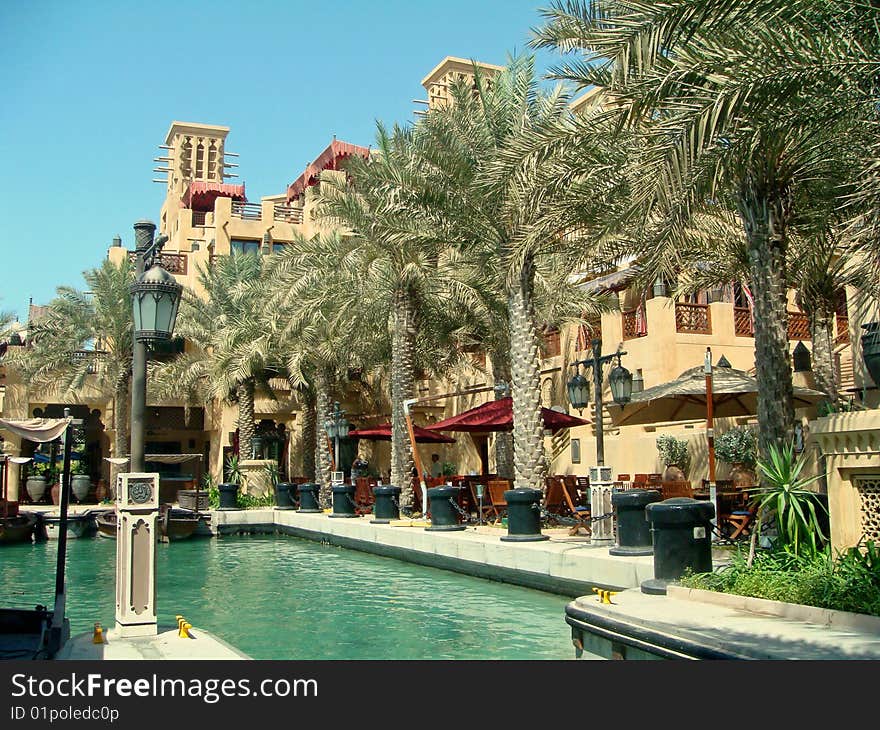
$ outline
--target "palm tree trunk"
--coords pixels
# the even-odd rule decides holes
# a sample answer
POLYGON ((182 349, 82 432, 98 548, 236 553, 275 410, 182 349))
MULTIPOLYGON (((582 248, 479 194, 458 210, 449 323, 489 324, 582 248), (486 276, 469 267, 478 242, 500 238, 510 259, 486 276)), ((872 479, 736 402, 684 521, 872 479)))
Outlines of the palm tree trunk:
POLYGON ((787 202, 783 191, 769 191, 749 179, 742 186, 738 203, 746 234, 754 308, 756 378, 759 384, 757 404, 759 431, 759 449, 764 458, 768 456, 770 445, 785 443, 793 436, 793 395, 787 329, 787 290, 785 273, 787 202))
POLYGON ((251 442, 255 434, 254 411, 254 399, 255 385, 253 379, 248 379, 237 387, 237 394, 239 407, 238 418, 239 442, 239 459, 249 459, 251 455, 251 442))
POLYGON ((320 505, 324 508, 329 507, 331 503, 331 476, 332 469, 331 456, 327 443, 328 437, 322 425, 323 421, 328 415, 331 409, 329 387, 330 379, 327 372, 319 369, 315 379, 316 395, 316 418, 318 425, 316 429, 315 449, 316 481, 320 485, 319 496, 320 505))
POLYGON ((534 286, 534 261, 530 255, 525 261, 517 281, 508 294, 510 325, 513 417, 514 467, 514 488, 542 488, 546 471, 541 413, 540 368, 540 344, 534 320, 533 290, 534 286))
MULTIPOLYGON (((501 431, 495 434, 495 451, 496 471, 499 477, 505 479, 514 479, 514 455, 513 436, 512 432, 501 431)), ((510 352, 502 353, 494 353, 492 364, 494 384, 498 385, 504 383, 509 386, 511 381, 510 352)), ((504 393, 498 390, 495 395, 496 400, 506 397, 504 393)))
POLYGON ((835 407, 839 401, 839 397, 833 351, 833 336, 834 310, 817 303, 813 303, 818 305, 809 312, 809 319, 812 342, 812 369, 817 388, 826 395, 830 404, 835 407))
POLYGON ((413 292, 408 289, 398 289, 395 293, 392 316, 391 401, 392 415, 391 483, 402 488, 400 503, 402 507, 412 507, 412 490, 413 446, 410 440, 405 417, 404 401, 413 397, 414 385, 414 359, 416 326, 415 319, 416 309, 413 292))
POLYGON ((305 388, 299 393, 303 403, 302 414, 302 462, 303 474, 309 482, 314 482, 316 478, 316 448, 317 426, 316 399, 315 393, 309 388, 305 388))
MULTIPOLYGON (((114 391, 113 417, 115 426, 114 441, 114 457, 128 456, 130 450, 129 441, 130 437, 129 406, 131 401, 130 388, 130 374, 126 373, 118 378, 115 384, 114 391)), ((120 466, 110 463, 110 480, 109 487, 112 498, 116 498, 116 486, 117 476, 122 470, 120 466)))

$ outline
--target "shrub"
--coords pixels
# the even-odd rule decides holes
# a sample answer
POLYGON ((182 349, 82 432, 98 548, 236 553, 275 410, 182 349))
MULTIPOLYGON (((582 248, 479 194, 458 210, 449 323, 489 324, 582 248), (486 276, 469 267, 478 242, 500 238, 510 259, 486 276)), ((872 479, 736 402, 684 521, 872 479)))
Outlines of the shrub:
POLYGON ((669 434, 663 434, 656 439, 658 451, 663 462, 667 466, 676 466, 686 473, 688 472, 690 464, 690 458, 687 441, 678 439, 669 434))
POLYGON ((735 427, 721 434, 714 440, 715 454, 720 460, 731 464, 740 463, 750 468, 755 466, 757 458, 757 447, 754 432, 749 427, 735 427))

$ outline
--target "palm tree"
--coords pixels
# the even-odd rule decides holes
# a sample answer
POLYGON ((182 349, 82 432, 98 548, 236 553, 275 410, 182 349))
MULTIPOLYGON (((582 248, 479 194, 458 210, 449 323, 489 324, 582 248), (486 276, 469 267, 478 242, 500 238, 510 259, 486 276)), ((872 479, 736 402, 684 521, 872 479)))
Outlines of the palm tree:
POLYGON ((641 184, 632 191, 636 225, 652 234, 641 238, 642 251, 651 249, 657 259, 676 260, 674 249, 680 231, 695 211, 710 209, 718 197, 730 196, 743 226, 754 298, 757 377, 761 385, 758 404, 761 450, 792 435, 793 415, 786 321, 786 263, 796 199, 807 181, 825 177, 838 154, 830 147, 843 139, 854 118, 867 118, 871 95, 864 91, 866 75, 844 60, 855 51, 861 59, 878 45, 863 26, 860 37, 840 32, 840 26, 829 22, 834 17, 852 31, 860 24, 853 9, 836 2, 743 2, 678 0, 657 4, 642 2, 556 2, 545 12, 549 22, 536 34, 535 46, 584 51, 583 59, 558 66, 553 75, 574 81, 582 88, 592 85, 613 90, 619 103, 614 110, 619 126, 644 132, 644 154, 639 157, 637 171, 641 184), (839 67, 828 63, 829 58, 843 60, 839 67))
MULTIPOLYGON (((507 68, 489 81, 476 66, 474 84, 457 84, 452 90, 452 105, 430 111, 413 133, 424 168, 434 173, 436 188, 449 191, 434 203, 446 219, 447 240, 469 257, 485 282, 479 289, 491 292, 501 303, 487 300, 480 309, 496 321, 500 312, 507 318, 503 334, 490 343, 495 373, 512 382, 514 426, 514 486, 542 488, 546 473, 541 416, 539 310, 543 321, 557 321, 564 313, 574 317, 597 310, 597 302, 567 284, 567 274, 583 265, 592 247, 588 236, 576 239, 563 235, 571 219, 566 217, 571 209, 560 205, 566 186, 557 176, 559 159, 552 148, 535 146, 558 129, 570 130, 576 123, 568 107, 568 96, 559 88, 546 95, 539 91, 532 57, 512 58, 507 68)), ((587 184, 587 175, 567 176, 565 183, 587 184)))
POLYGON ((187 288, 182 298, 175 332, 188 343, 187 351, 168 363, 154 364, 150 377, 154 391, 161 397, 182 397, 205 403, 215 398, 238 403, 239 452, 248 450, 255 432, 254 399, 258 389, 273 395, 267 379, 279 371, 279 362, 273 351, 273 341, 262 325, 262 303, 258 285, 263 269, 261 257, 253 254, 235 254, 214 259, 211 264, 199 270, 198 283, 203 295, 187 288))
MULTIPOLYGON (((129 408, 133 344, 133 314, 129 288, 134 279, 134 269, 126 258, 117 265, 106 259, 100 267, 82 273, 89 290, 83 292, 68 286, 58 287, 56 298, 51 301, 42 317, 29 325, 27 346, 8 356, 9 364, 19 370, 28 384, 45 392, 78 399, 86 383, 113 398, 114 439, 113 449, 116 456, 127 455, 129 448, 129 408)), ((111 470, 111 484, 115 484, 115 466, 111 470)))

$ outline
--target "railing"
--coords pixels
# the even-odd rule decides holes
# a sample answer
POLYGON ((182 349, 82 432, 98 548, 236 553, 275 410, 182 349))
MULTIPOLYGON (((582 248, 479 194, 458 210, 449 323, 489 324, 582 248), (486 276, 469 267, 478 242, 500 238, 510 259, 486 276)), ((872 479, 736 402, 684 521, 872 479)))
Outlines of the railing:
POLYGON ((238 201, 232 201, 232 216, 245 220, 261 220, 262 214, 262 206, 258 203, 249 203, 238 201))
POLYGON ((99 363, 107 353, 106 351, 88 350, 82 350, 71 353, 71 361, 74 363, 87 362, 87 373, 92 374, 98 373, 99 363))
POLYGON ((301 207, 297 207, 284 204, 275 204, 274 209, 274 220, 296 224, 302 224, 303 220, 303 210, 301 207))
MULTIPOLYGON (((187 257, 185 253, 160 253, 158 264, 171 274, 186 275, 187 271, 187 257)), ((134 264, 136 260, 136 252, 130 251, 128 254, 130 263, 134 264)))
POLYGON ((647 335, 647 325, 645 313, 640 307, 635 309, 622 312, 623 338, 625 340, 641 337, 647 335))
POLYGON ((206 211, 197 211, 193 210, 192 213, 192 226, 205 226, 207 213, 206 211))
POLYGON ((712 334, 711 323, 711 318, 709 305, 679 302, 675 303, 676 331, 680 333, 708 334, 712 334))
POLYGON ((811 336, 808 316, 804 313, 788 311, 788 340, 810 340, 811 336))
POLYGON ((734 306, 734 319, 735 335, 745 337, 754 337, 749 307, 738 307, 734 306))
POLYGON ((850 343, 850 337, 848 321, 848 316, 838 315, 836 317, 836 332, 835 345, 848 344, 850 343))

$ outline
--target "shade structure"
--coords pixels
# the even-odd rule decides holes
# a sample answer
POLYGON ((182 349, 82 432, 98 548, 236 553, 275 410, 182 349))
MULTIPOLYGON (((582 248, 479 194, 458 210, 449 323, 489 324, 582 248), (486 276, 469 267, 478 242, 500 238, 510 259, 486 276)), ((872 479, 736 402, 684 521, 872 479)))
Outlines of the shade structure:
MULTIPOLYGON (((705 419, 707 411, 706 378, 703 366, 698 366, 687 370, 674 380, 644 390, 633 395, 630 402, 622 407, 615 404, 607 404, 613 421, 616 426, 705 419)), ((717 365, 712 369, 713 414, 715 418, 753 415, 757 413, 758 380, 743 371, 717 365)), ((801 387, 794 387, 794 408, 810 407, 826 397, 820 392, 801 387)))
MULTIPOLYGON (((513 429, 512 397, 508 397, 490 401, 442 421, 427 426, 427 430, 436 431, 488 432, 509 431, 513 429)), ((585 425, 589 425, 589 421, 547 408, 540 408, 544 427, 553 431, 585 425)))
MULTIPOLYGON (((391 441, 391 423, 385 423, 378 426, 369 428, 350 430, 348 436, 351 438, 361 438, 369 440, 391 441)), ((417 443, 455 443, 455 439, 443 435, 415 425, 413 427, 417 443)))

